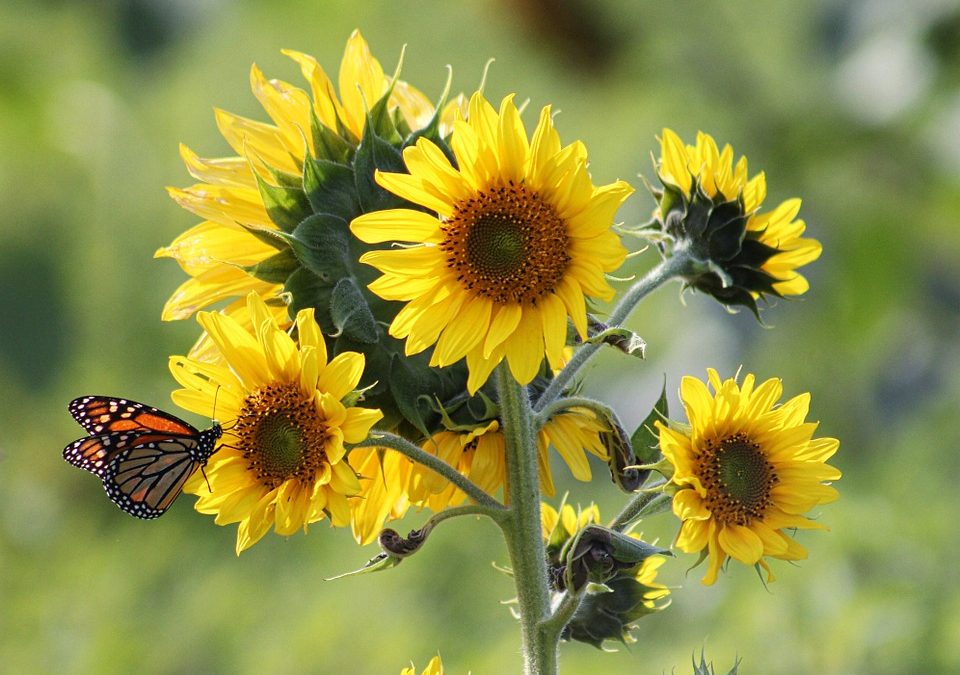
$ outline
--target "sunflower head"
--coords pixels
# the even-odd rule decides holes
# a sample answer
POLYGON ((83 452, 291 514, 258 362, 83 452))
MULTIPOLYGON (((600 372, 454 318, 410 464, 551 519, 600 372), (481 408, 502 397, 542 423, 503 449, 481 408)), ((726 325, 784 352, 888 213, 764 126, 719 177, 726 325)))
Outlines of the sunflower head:
POLYGON ((671 129, 663 129, 661 140, 661 156, 656 170, 663 189, 654 192, 657 201, 656 226, 669 236, 663 238, 661 246, 684 250, 693 258, 694 266, 685 278, 688 285, 711 295, 728 307, 743 306, 758 314, 757 300, 767 296, 780 297, 803 294, 808 288, 807 280, 795 270, 819 257, 822 248, 816 240, 800 237, 805 229, 804 221, 795 219, 800 207, 800 199, 787 200, 768 213, 758 212, 767 193, 764 173, 748 177, 746 157, 741 157, 734 165, 734 152, 728 144, 720 151, 713 137, 700 131, 695 145, 686 145, 671 129))
POLYGON ((271 527, 280 535, 290 535, 325 517, 336 527, 351 524, 350 498, 360 495, 361 487, 354 471, 346 460, 346 444, 361 442, 382 415, 379 411, 345 404, 359 381, 365 363, 362 355, 346 351, 328 360, 325 344, 311 310, 301 310, 295 319, 299 343, 278 327, 261 299, 253 292, 248 297, 248 310, 257 329, 252 333, 227 314, 203 312, 197 317, 224 358, 215 365, 178 356, 171 357, 170 369, 183 388, 173 393, 173 400, 183 407, 205 415, 215 409, 226 430, 221 443, 222 449, 211 458, 204 478, 194 474, 183 489, 198 496, 197 511, 216 515, 218 525, 238 523, 237 553, 255 544, 271 527))
POLYGON ((622 181, 596 188, 591 182, 583 143, 561 146, 549 107, 543 109, 532 137, 527 135, 512 96, 504 98, 498 111, 478 92, 471 97, 466 119, 457 119, 450 141, 451 153, 431 139, 422 138, 402 152, 406 172, 377 172, 377 182, 411 206, 365 214, 352 220, 351 231, 367 243, 404 242, 400 247, 368 252, 360 260, 383 273, 369 287, 384 300, 405 303, 390 325, 390 335, 405 341, 406 355, 417 354, 432 347, 431 365, 450 366, 465 359, 469 370, 468 391, 478 391, 498 363, 506 360, 516 380, 527 385, 541 372, 545 356, 552 368, 562 364, 568 318, 582 339, 587 337, 586 298, 610 300, 614 293, 605 276, 624 262, 626 251, 611 228, 616 210, 633 189, 622 181))
POLYGON ((757 386, 753 375, 746 375, 741 386, 733 378, 721 381, 715 369, 708 372, 709 386, 695 377, 683 377, 680 393, 690 425, 667 425, 656 421, 662 453, 673 467, 673 513, 682 521, 676 544, 681 549, 710 559, 703 583, 714 584, 720 569, 729 558, 766 569, 770 580, 774 579, 764 557, 794 560, 806 558, 806 551, 789 533, 797 529, 825 529, 822 525, 802 515, 818 505, 835 500, 839 494, 829 483, 841 477, 839 471, 825 462, 837 451, 840 442, 832 438, 812 438, 818 424, 805 422, 811 397, 804 393, 779 406, 783 384, 772 378, 757 386))

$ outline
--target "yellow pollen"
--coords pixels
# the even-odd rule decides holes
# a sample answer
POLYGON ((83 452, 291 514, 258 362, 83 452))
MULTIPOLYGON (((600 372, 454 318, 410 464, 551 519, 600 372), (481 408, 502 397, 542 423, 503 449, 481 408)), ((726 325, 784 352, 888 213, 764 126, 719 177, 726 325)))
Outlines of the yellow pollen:
POLYGON ((696 463, 695 472, 706 490, 705 504, 719 523, 747 526, 755 519, 762 519, 767 508, 772 504, 771 491, 779 481, 773 465, 769 462, 758 444, 753 442, 742 432, 721 440, 707 440, 696 463))
POLYGON ((244 454, 249 470, 255 472, 259 481, 271 489, 290 479, 297 479, 307 484, 314 479, 319 468, 327 461, 324 449, 327 438, 327 426, 320 417, 313 401, 305 397, 297 384, 271 384, 251 394, 245 399, 232 433, 238 440, 237 446, 244 454))
POLYGON ((511 182, 492 186, 457 204, 453 216, 443 224, 444 240, 440 247, 445 252, 447 267, 454 272, 465 289, 500 304, 516 303, 535 304, 539 298, 554 291, 564 276, 571 261, 566 223, 557 213, 554 206, 522 183, 511 182))

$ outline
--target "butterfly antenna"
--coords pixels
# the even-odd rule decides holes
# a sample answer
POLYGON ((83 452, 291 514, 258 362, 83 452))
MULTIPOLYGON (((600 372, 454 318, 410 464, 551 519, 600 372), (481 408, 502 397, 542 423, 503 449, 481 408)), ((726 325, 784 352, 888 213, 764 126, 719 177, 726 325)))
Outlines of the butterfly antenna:
POLYGON ((221 385, 218 384, 215 391, 212 415, 211 417, 212 421, 216 422, 216 412, 215 414, 216 409, 217 399, 221 385))
POLYGON ((201 465, 200 468, 202 474, 208 487, 209 492, 212 494, 212 488, 210 485, 208 477, 206 476, 205 469, 203 465, 201 465))

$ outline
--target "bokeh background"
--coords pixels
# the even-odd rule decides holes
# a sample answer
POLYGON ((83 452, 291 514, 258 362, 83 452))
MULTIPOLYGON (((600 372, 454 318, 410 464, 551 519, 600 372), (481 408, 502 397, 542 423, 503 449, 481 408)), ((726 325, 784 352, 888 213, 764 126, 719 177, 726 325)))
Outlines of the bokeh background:
MULTIPOLYGON (((690 139, 702 128, 767 172, 771 203, 801 195, 810 233, 825 244, 822 259, 808 268, 812 289, 802 300, 776 303, 762 327, 748 314, 729 315, 712 301, 667 287, 639 309, 630 323, 650 344, 646 363, 607 353, 590 370, 586 390, 611 402, 628 422, 638 423, 657 395, 664 373, 672 392, 684 373, 749 371, 783 379, 787 396, 810 390, 822 435, 840 437, 841 500, 816 512, 832 531, 799 534, 811 557, 797 566, 774 563, 779 579, 766 591, 751 568, 734 567, 712 588, 701 587, 693 556, 682 555, 661 568, 661 580, 675 587, 672 607, 640 623, 637 645, 608 654, 578 643, 562 647, 565 673, 684 673, 701 647, 724 673, 739 654, 743 673, 934 673, 960 670, 960 590, 957 586, 960 424, 960 5, 946 0, 769 1, 477 0, 462 3, 211 0, 6 0, 0 7, 0 657, 8 672, 235 672, 396 673, 412 659, 422 666, 439 649, 450 673, 519 672, 518 631, 506 605, 512 582, 492 567, 508 561, 492 525, 467 519, 438 529, 423 552, 389 573, 329 582, 324 578, 355 568, 376 552, 321 524, 288 541, 272 535, 237 559, 233 532, 192 511, 188 496, 159 521, 137 522, 109 504, 96 480, 62 462, 60 449, 82 432, 65 411, 71 397, 108 392, 171 407, 167 356, 188 350, 198 331, 195 322, 161 323, 162 302, 184 278, 173 262, 151 260, 152 252, 197 221, 167 198, 163 186, 191 184, 176 151, 181 140, 206 157, 230 154, 214 125, 213 106, 263 119, 247 84, 254 61, 270 76, 299 82, 297 68, 278 53, 283 46, 307 51, 335 73, 348 33, 359 26, 388 72, 406 43, 403 77, 436 98, 452 65, 454 90, 474 90, 488 58, 495 57, 486 85, 491 99, 515 90, 535 110, 552 102, 563 140, 584 139, 597 183, 652 175, 650 155, 663 125, 690 139)), ((560 480, 573 502, 596 500, 611 517, 622 501, 598 464, 592 485, 560 480)), ((625 222, 645 221, 654 201, 640 189, 620 214, 625 222)), ((647 536, 670 542, 677 524, 668 513, 642 524, 647 536)), ((650 251, 629 262, 624 274, 642 273, 657 257, 650 251)), ((402 526, 416 527, 425 516, 412 514, 402 526)))

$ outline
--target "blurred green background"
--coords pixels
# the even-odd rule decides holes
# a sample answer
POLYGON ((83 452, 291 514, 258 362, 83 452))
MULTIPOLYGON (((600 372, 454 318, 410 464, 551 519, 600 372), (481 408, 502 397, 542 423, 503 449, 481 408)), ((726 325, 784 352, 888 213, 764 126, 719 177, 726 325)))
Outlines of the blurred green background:
MULTIPOLYGON (((734 567, 709 589, 686 554, 662 567, 660 579, 676 589, 668 611, 640 622, 637 645, 607 655, 582 644, 563 645, 564 673, 684 673, 702 647, 724 673, 738 654, 750 673, 934 673, 960 670, 960 591, 957 587, 960 425, 960 5, 938 1, 777 2, 476 0, 466 3, 191 0, 8 1, 0 5, 0 388, 0 668, 12 672, 237 672, 396 673, 413 658, 421 667, 439 650, 450 673, 519 672, 519 634, 507 606, 512 583, 490 565, 508 562, 492 524, 468 520, 438 529, 423 552, 389 573, 325 583, 324 578, 354 568, 375 553, 322 523, 288 541, 271 535, 238 559, 232 552, 235 532, 193 512, 187 497, 158 522, 137 522, 108 503, 97 481, 62 462, 60 448, 82 434, 65 409, 70 398, 87 393, 115 393, 171 408, 167 355, 186 351, 199 331, 194 322, 160 323, 160 306, 184 277, 172 261, 151 261, 152 252, 198 220, 169 201, 162 187, 192 184, 177 155, 180 140, 207 157, 231 154, 213 124, 213 106, 264 119, 247 85, 252 61, 271 76, 299 83, 298 69, 278 52, 284 46, 311 53, 335 73, 349 31, 358 26, 389 73, 405 43, 404 77, 435 99, 452 64, 455 90, 475 89, 488 57, 496 57, 486 89, 492 99, 514 90, 535 110, 552 102, 562 138, 587 142, 596 183, 652 175, 650 155, 661 127, 670 125, 688 140, 702 128, 767 172, 770 205, 800 195, 810 234, 825 244, 822 259, 808 268, 812 289, 801 301, 779 302, 760 327, 748 314, 729 315, 707 298, 687 295, 682 305, 673 285, 642 306, 630 323, 650 344, 646 363, 606 353, 590 370, 587 390, 612 402, 627 422, 639 422, 666 374, 672 392, 683 375, 715 366, 727 377, 741 365, 762 377, 782 376, 787 396, 811 390, 821 435, 840 437, 841 500, 815 513, 832 531, 799 534, 812 555, 797 566, 774 562, 778 580, 765 591, 751 568, 734 567)), ((610 517, 622 501, 597 463, 594 484, 578 484, 556 467, 572 502, 596 500, 610 517)), ((620 214, 625 222, 645 221, 654 201, 640 190, 620 214)), ((643 524, 645 535, 671 542, 677 523, 667 514, 643 524)), ((652 251, 633 259, 624 273, 640 273, 657 259, 652 251)), ((402 527, 416 527, 425 516, 412 513, 402 527)))

